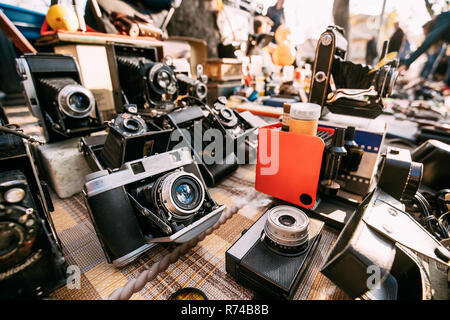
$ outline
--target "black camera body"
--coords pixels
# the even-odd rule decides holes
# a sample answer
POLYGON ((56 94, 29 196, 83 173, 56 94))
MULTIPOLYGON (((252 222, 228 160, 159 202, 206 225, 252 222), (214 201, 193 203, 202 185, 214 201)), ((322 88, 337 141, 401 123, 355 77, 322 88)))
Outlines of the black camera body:
POLYGON ((87 176, 83 191, 90 216, 108 261, 116 266, 121 267, 133 261, 140 255, 158 243, 165 242, 183 243, 189 241, 216 223, 225 207, 219 205, 210 197, 199 170, 190 153, 189 148, 183 148, 125 163, 120 169, 112 172, 105 170, 95 172, 87 176))
POLYGON ((248 111, 240 113, 233 109, 229 108, 226 104, 226 98, 222 96, 218 98, 214 104, 212 109, 215 115, 228 134, 233 140, 234 150, 235 154, 238 159, 240 164, 248 163, 255 159, 257 148, 257 128, 259 127, 261 120, 259 119, 255 119, 255 116, 248 111))
POLYGON ((34 162, 30 146, 15 134, 0 134, 0 299, 38 299, 46 296, 53 291, 65 284, 67 264, 63 256, 57 235, 50 216, 53 206, 46 184, 39 179, 34 162))
POLYGON ((421 184, 423 173, 423 164, 421 163, 412 161, 410 150, 400 148, 388 147, 386 153, 382 155, 379 171, 378 186, 391 196, 399 200, 403 200, 414 196, 418 190, 421 184))
POLYGON ((91 169, 95 171, 106 169, 112 170, 120 168, 124 163, 167 151, 172 129, 162 129, 151 120, 147 118, 144 118, 137 114, 137 109, 135 105, 124 105, 124 113, 118 114, 116 118, 107 123, 107 134, 87 137, 83 137, 80 141, 80 148, 84 155, 91 169))
POLYGON ((322 116, 328 113, 327 109, 333 113, 344 114, 368 118, 375 118, 383 112, 382 98, 390 95, 398 75, 397 67, 399 62, 395 59, 389 60, 384 50, 379 61, 384 60, 384 64, 375 68, 351 62, 345 59, 348 43, 344 36, 343 29, 337 26, 329 26, 326 31, 322 33, 317 44, 309 98, 310 102, 323 106, 322 116))
POLYGON ((105 163, 106 167, 112 169, 121 167, 126 162, 132 161, 158 153, 166 152, 168 147, 171 130, 163 130, 152 123, 146 121, 141 117, 133 113, 123 113, 118 115, 113 122, 108 123, 109 131, 103 148, 100 154, 101 161, 105 163))
POLYGON ((166 114, 170 124, 174 129, 169 146, 169 150, 183 146, 189 147, 194 157, 200 168, 204 180, 209 187, 214 186, 238 168, 238 160, 234 152, 234 140, 220 122, 210 108, 201 108, 198 104, 166 114), (210 137, 206 138, 205 134, 210 130, 214 136, 215 133, 221 137, 210 137), (215 138, 222 139, 222 143, 216 141, 215 138))
POLYGON ((46 142, 52 142, 85 135, 105 129, 100 119, 99 112, 94 96, 91 91, 83 87, 77 62, 72 56, 59 54, 40 53, 36 54, 26 54, 16 60, 17 70, 21 77, 27 103, 32 114, 38 118, 43 129, 46 142))
POLYGON ((450 267, 450 251, 421 225, 425 221, 420 221, 411 213, 407 212, 405 203, 418 195, 422 174, 422 163, 412 162, 409 150, 400 148, 388 147, 380 164, 378 181, 378 185, 363 201, 346 224, 329 254, 321 271, 324 275, 332 281, 350 297, 373 300, 427 300, 437 296, 447 295, 448 276, 442 277, 442 267, 450 267))
POLYGON ((226 271, 241 284, 255 291, 261 298, 278 299, 292 299, 295 295, 303 276, 309 265, 321 237, 321 233, 324 223, 317 220, 308 218, 305 213, 294 207, 282 205, 276 206, 269 210, 254 223, 250 229, 246 230, 243 234, 226 252, 226 271))
POLYGON ((145 57, 133 56, 117 56, 118 75, 121 88, 126 98, 127 103, 136 104, 139 110, 151 116, 157 116, 169 112, 175 108, 175 102, 178 96, 178 88, 176 75, 170 66, 162 62, 156 62, 145 57))

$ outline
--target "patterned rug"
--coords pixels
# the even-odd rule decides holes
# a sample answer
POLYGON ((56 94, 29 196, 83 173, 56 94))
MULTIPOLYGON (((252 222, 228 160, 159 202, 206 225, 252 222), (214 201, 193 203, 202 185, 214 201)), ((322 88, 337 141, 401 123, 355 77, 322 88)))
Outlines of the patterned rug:
MULTIPOLYGON (((241 202, 243 198, 252 199, 244 204, 236 214, 161 273, 152 281, 148 282, 140 292, 134 294, 130 299, 166 299, 177 290, 186 287, 194 287, 203 291, 209 299, 245 300, 253 298, 254 293, 237 283, 225 272, 225 252, 241 235, 242 231, 249 228, 271 205, 275 199, 254 190, 255 165, 240 166, 236 172, 214 188, 210 188, 211 195, 220 204, 230 205, 241 202)), ((116 268, 107 262, 89 217, 81 193, 66 199, 61 199, 53 195, 55 211, 51 215, 62 244, 64 253, 69 265, 79 266, 81 273, 81 284, 79 289, 69 289, 66 285, 52 293, 52 297, 59 299, 105 299, 116 289, 124 286, 129 280, 134 279, 143 271, 172 251, 176 245, 162 244, 155 246, 132 263, 121 269, 116 268)), ((318 248, 294 298, 299 299, 349 299, 346 295, 324 276, 319 271, 338 235, 338 231, 325 226, 318 248)), ((7 115, 11 123, 20 124, 26 134, 39 135, 39 129, 36 125, 36 119, 30 116, 24 107, 5 108, 7 115)))

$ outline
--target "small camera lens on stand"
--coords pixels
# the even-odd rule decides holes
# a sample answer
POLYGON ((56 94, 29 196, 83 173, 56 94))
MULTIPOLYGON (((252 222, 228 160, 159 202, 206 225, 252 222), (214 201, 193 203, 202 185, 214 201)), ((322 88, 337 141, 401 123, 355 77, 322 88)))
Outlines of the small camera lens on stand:
POLYGON ((273 208, 268 211, 266 223, 264 227, 264 241, 270 249, 274 250, 278 253, 286 255, 297 255, 302 253, 308 246, 309 232, 308 234, 309 219, 303 211, 294 207, 282 205, 273 208))

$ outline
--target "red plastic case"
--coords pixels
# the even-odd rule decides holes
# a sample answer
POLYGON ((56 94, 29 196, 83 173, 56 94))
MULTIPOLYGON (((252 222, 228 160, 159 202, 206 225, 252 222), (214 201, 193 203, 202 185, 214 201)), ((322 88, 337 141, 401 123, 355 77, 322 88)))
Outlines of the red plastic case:
MULTIPOLYGON (((255 183, 255 189, 271 196, 308 209, 312 208, 315 204, 325 145, 323 140, 316 136, 311 136, 289 132, 279 130, 281 123, 277 123, 259 128, 258 135, 258 150, 255 183)), ((334 133, 334 129, 318 127, 318 131, 325 131, 329 133, 334 133)))

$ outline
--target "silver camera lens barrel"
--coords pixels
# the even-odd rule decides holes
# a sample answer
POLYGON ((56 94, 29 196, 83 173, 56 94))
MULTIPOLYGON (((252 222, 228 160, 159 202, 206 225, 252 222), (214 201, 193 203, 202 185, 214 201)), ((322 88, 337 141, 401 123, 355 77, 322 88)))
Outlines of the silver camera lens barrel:
POLYGON ((301 246, 307 244, 309 236, 308 233, 309 219, 303 211, 294 207, 284 205, 280 205, 269 210, 267 214, 267 219, 264 228, 265 235, 274 243, 286 248, 296 248, 301 246))
MULTIPOLYGON (((161 203, 172 215, 175 220, 188 220, 196 214, 203 204, 205 196, 205 191, 202 182, 193 174, 182 171, 178 171, 170 174, 161 181, 161 188, 160 197, 161 203), (196 185, 198 189, 189 190, 188 192, 199 192, 199 194, 192 194, 194 197, 192 201, 195 201, 189 209, 183 208, 179 200, 175 199, 178 195, 174 194, 174 186, 176 190, 185 187, 190 188, 189 186, 180 184, 179 186, 175 185, 184 179, 187 182, 192 183, 192 186, 196 185)), ((182 192, 181 195, 183 197, 182 192)))
POLYGON ((74 118, 84 118, 88 116, 93 110, 95 106, 95 100, 94 96, 91 91, 83 87, 84 86, 69 84, 71 85, 67 85, 59 91, 57 100, 61 111, 68 116, 74 118), (77 100, 73 99, 77 98, 77 100))
POLYGON ((198 80, 195 86, 194 85, 194 90, 196 95, 198 99, 202 100, 206 98, 207 94, 207 86, 203 83, 199 81, 198 80))

